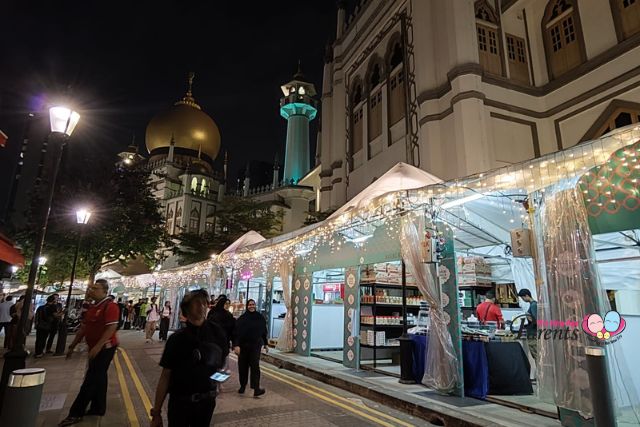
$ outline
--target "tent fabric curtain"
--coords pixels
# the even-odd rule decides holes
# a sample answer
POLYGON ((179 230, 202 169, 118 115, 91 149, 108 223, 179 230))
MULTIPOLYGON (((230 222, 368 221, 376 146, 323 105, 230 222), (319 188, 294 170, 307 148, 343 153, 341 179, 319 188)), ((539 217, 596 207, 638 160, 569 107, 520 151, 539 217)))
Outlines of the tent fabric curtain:
POLYGON ((537 292, 535 282, 535 275, 533 267, 533 263, 531 258, 524 258, 512 257, 510 260, 511 273, 517 290, 526 289, 531 292, 533 299, 537 301, 537 292))
POLYGON ((409 214, 403 218, 401 233, 401 248, 402 256, 408 271, 416 280, 417 286, 430 307, 431 325, 429 331, 429 345, 426 353, 425 372, 422 380, 423 384, 440 392, 445 393, 452 392, 460 382, 458 376, 458 362, 441 303, 440 283, 436 278, 432 264, 426 264, 422 262, 421 251, 422 236, 424 232, 424 218, 422 214, 413 220, 409 214))
MULTIPOLYGON (((596 313, 602 316, 611 308, 600 281, 595 256, 593 240, 581 191, 571 183, 555 187, 546 193, 535 223, 538 252, 545 254, 541 261, 541 271, 546 272, 539 289, 538 315, 544 321, 576 321, 580 324, 586 315, 596 313)), ((544 400, 553 401, 557 406, 576 411, 586 417, 593 416, 592 400, 585 360, 585 347, 598 345, 587 339, 587 334, 579 332, 576 339, 539 339, 539 362, 538 373, 540 397, 544 400)), ((618 422, 640 423, 640 405, 624 359, 617 350, 615 345, 606 346, 608 367, 618 422)))
POLYGON ((276 349, 285 352, 289 352, 293 351, 293 334, 292 336, 293 329, 292 325, 293 321, 291 306, 291 287, 290 270, 291 270, 288 260, 283 260, 279 267, 279 271, 282 284, 284 301, 286 309, 286 313, 281 331, 278 338, 276 349))

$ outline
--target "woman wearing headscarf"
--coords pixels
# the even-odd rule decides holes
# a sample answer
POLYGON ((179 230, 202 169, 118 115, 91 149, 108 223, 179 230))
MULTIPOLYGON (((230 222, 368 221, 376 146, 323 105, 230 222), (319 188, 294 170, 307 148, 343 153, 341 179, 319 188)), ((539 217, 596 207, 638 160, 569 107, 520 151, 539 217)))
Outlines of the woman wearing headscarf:
POLYGON ((236 323, 235 333, 233 341, 234 351, 238 356, 238 363, 240 386, 239 393, 244 393, 249 374, 249 369, 251 370, 250 385, 254 392, 254 398, 264 394, 265 390, 260 388, 260 374, 259 363, 261 350, 264 346, 265 352, 268 352, 267 341, 267 327, 265 318, 256 310, 256 301, 250 298, 247 302, 247 309, 243 315, 242 314, 236 323))

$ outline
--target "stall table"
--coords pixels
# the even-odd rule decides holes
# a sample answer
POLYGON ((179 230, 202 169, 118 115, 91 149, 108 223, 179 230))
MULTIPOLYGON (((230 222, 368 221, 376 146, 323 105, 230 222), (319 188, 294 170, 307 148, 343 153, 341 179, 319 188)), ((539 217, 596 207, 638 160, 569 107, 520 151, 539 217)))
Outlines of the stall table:
MULTIPOLYGON (((489 342, 462 340, 462 348, 465 395, 481 399, 485 399, 487 395, 515 395, 534 394, 529 377, 530 373, 530 364, 519 342, 489 342)), ((409 335, 414 344, 413 351, 413 374, 417 383, 421 383, 425 368, 426 356, 428 345, 428 337, 423 335, 409 335)))

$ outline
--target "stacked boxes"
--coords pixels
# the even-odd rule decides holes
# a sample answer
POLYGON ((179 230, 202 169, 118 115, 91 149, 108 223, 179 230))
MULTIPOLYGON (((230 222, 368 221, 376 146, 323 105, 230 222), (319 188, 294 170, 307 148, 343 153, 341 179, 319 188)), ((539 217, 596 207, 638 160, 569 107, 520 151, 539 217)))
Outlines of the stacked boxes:
POLYGON ((364 331, 364 330, 360 332, 360 340, 362 344, 367 345, 383 346, 386 345, 386 336, 385 331, 376 331, 370 330, 364 331))
POLYGON ((458 279, 458 286, 488 286, 492 284, 491 273, 491 266, 485 262, 484 257, 459 257, 457 261, 458 279))

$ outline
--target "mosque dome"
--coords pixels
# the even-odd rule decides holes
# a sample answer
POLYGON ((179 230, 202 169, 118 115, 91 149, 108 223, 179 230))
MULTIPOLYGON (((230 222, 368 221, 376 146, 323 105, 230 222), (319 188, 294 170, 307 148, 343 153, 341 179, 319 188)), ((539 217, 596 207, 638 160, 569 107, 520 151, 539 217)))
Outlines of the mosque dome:
POLYGON ((189 154, 204 153, 202 157, 213 162, 217 156, 221 145, 221 139, 219 130, 216 124, 210 116, 203 112, 193 97, 191 90, 194 74, 190 72, 188 91, 184 97, 167 110, 156 115, 149 123, 146 130, 145 142, 148 150, 152 155, 155 150, 168 152, 172 138, 175 142, 176 153, 186 149, 189 154))

